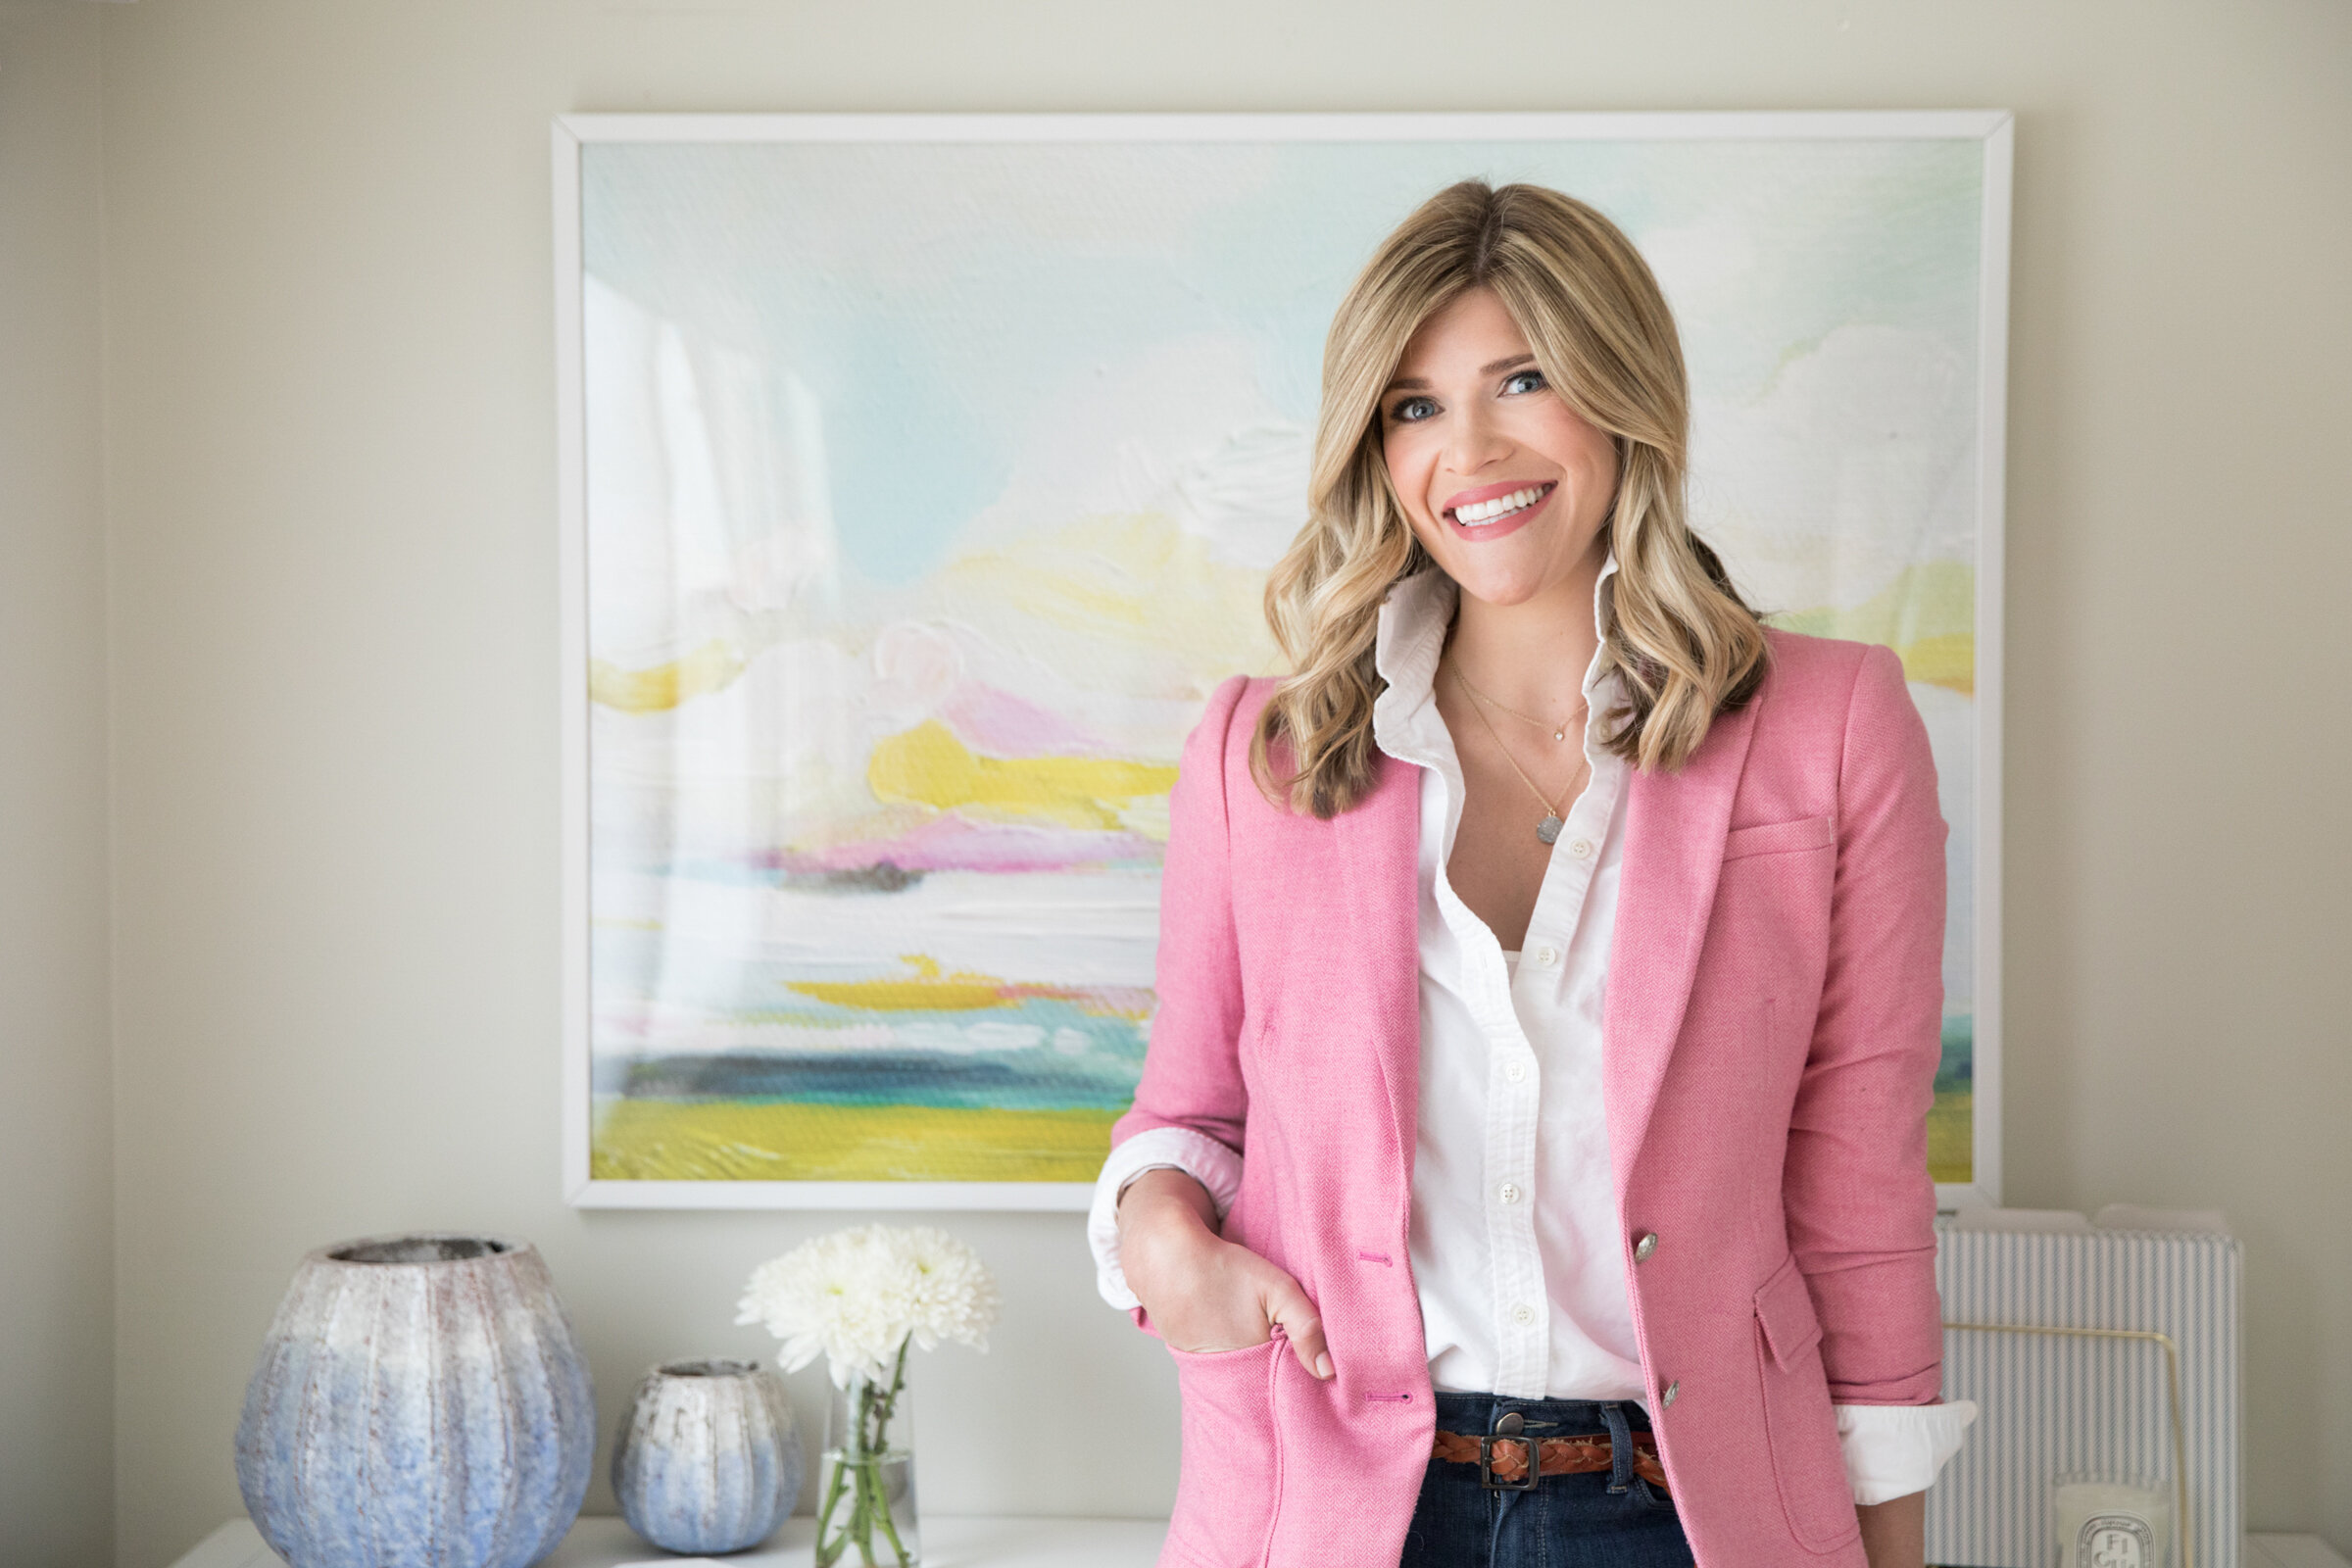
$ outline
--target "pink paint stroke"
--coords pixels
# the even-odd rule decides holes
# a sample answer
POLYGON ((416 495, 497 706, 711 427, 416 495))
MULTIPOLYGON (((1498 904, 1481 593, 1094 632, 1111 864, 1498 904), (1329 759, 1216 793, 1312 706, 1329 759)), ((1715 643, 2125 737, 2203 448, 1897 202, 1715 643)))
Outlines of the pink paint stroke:
POLYGON ((1049 755, 1063 756, 1104 756, 1111 750, 1102 740, 1060 715, 1013 694, 976 682, 962 681, 936 711, 968 744, 978 750, 1004 758, 1049 755))
POLYGON ((786 850, 760 858, 769 868, 799 874, 858 870, 886 862, 906 871, 967 870, 997 872, 1047 871, 1108 863, 1157 862, 1162 847, 1153 840, 1129 832, 1082 832, 1005 824, 973 823, 948 812, 894 837, 837 844, 810 851, 786 850))

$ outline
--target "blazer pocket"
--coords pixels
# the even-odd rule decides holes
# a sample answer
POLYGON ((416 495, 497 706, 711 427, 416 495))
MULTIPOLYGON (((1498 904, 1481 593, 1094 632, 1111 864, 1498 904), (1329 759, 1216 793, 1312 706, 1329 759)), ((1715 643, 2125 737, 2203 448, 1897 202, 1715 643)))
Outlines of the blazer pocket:
POLYGON ((1170 1543, 1192 1560, 1216 1568, 1240 1568, 1261 1562, 1270 1538, 1281 1478, 1279 1436, 1275 1415, 1275 1382, 1289 1349, 1287 1338, 1278 1334, 1260 1345, 1228 1351, 1191 1352, 1169 1348, 1177 1369, 1181 1408, 1180 1481, 1170 1524, 1170 1543))
POLYGON ((1727 860, 1757 856, 1815 850, 1834 847, 1836 843, 1835 821, 1825 815, 1732 829, 1726 836, 1722 858, 1727 860))
POLYGON ((1791 1256, 1755 1293, 1756 1347, 1769 1452, 1784 1512, 1790 1532, 1809 1551, 1828 1552, 1858 1537, 1859 1529, 1819 1348, 1823 1333, 1803 1276, 1791 1256))

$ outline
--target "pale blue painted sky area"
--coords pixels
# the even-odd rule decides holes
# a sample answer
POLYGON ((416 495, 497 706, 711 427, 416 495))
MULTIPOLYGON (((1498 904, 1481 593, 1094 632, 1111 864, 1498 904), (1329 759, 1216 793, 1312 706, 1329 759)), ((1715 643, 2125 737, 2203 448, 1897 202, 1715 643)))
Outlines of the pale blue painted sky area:
POLYGON ((1698 398, 1755 399, 1785 364, 1838 326, 1886 325, 1936 337, 1974 365, 1980 148, 1974 141, 1826 141, 1028 145, 790 144, 786 145, 590 144, 583 159, 587 270, 644 307, 801 378, 824 412, 834 514, 846 563, 879 583, 912 580, 1002 492, 1032 412, 1184 338, 1232 337, 1251 344, 1256 385, 1234 388, 1236 408, 1268 408, 1311 425, 1323 336, 1338 299, 1380 236, 1431 191, 1465 175, 1545 182, 1600 206, 1648 251, 1680 314, 1698 398))

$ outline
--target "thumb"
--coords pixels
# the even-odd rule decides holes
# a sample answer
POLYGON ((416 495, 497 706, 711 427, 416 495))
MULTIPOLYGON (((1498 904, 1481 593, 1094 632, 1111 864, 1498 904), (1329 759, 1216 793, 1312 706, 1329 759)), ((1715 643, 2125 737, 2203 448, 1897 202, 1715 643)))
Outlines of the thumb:
POLYGON ((1301 1366, 1317 1379, 1330 1379, 1334 1372, 1320 1317, 1302 1290, 1286 1276, 1278 1286, 1269 1292, 1265 1302, 1269 1323, 1281 1327, 1301 1366))

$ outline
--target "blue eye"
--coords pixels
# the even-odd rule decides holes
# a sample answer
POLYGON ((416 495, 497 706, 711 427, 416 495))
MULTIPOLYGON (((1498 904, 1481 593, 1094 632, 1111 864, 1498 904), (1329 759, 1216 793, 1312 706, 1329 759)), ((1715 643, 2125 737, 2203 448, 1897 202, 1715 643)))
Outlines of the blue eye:
POLYGON ((1390 417, 1396 422, 1414 422, 1431 416, 1437 409, 1434 400, 1427 397, 1416 396, 1401 400, 1390 409, 1390 417))
POLYGON ((1538 391, 1545 388, 1547 384, 1542 370, 1530 368, 1515 372, 1505 379, 1503 386, 1506 393, 1517 391, 1538 391))

